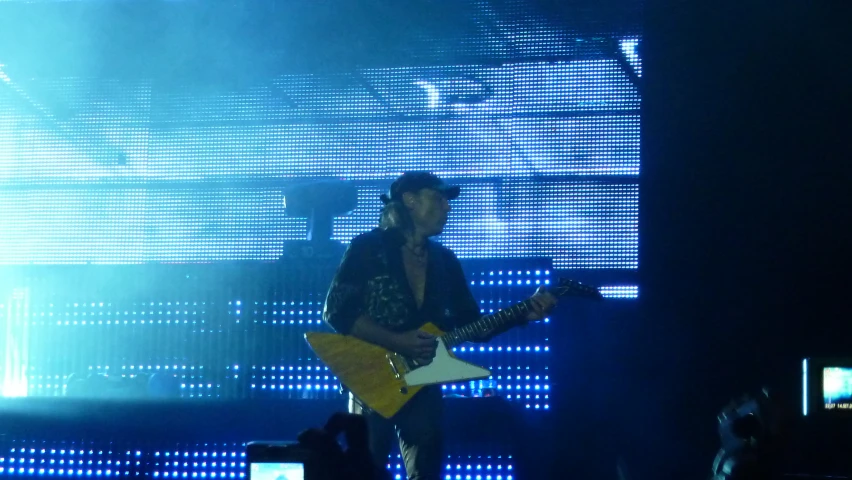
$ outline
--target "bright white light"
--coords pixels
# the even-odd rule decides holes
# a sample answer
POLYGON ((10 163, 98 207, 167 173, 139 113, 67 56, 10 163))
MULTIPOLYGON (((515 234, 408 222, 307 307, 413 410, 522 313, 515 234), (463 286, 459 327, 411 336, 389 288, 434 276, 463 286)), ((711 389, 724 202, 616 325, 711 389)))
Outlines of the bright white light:
POLYGON ((428 97, 429 103, 429 108, 437 108, 440 103, 440 92, 437 86, 426 81, 420 81, 414 82, 426 91, 428 97))
POLYGON ((641 60, 639 56, 638 49, 639 41, 636 39, 624 39, 620 41, 620 46, 629 63, 632 65, 638 77, 642 77, 642 71, 641 60))
POLYGON ((620 285, 615 286, 602 286, 598 289, 604 298, 617 299, 634 299, 638 298, 638 286, 620 285))
POLYGON ((29 319, 30 315, 29 308, 29 288, 15 288, 6 303, 7 307, 5 323, 6 329, 5 355, 2 391, 3 397, 28 397, 29 384, 27 372, 29 360, 29 319))

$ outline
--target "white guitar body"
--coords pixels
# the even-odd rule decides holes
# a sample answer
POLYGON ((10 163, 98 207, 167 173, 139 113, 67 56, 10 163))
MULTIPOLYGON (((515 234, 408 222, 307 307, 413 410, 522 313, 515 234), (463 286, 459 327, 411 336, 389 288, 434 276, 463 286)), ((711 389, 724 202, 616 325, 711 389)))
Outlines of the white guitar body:
POLYGON ((487 378, 491 375, 491 371, 482 367, 457 359, 448 349, 443 339, 439 337, 435 356, 430 364, 418 367, 404 374, 403 379, 408 386, 417 386, 448 383, 487 378))

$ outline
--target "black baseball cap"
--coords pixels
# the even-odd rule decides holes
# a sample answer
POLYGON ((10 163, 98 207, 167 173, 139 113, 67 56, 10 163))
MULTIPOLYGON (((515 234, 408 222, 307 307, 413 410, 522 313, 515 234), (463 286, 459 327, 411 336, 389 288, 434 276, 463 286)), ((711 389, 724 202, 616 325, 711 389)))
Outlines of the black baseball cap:
POLYGON ((404 173, 393 182, 388 193, 381 195, 381 200, 386 204, 395 200, 401 200, 404 193, 411 192, 415 192, 425 189, 432 189, 440 192, 449 200, 456 199, 460 193, 460 187, 446 184, 438 177, 431 173, 423 171, 415 171, 404 173))

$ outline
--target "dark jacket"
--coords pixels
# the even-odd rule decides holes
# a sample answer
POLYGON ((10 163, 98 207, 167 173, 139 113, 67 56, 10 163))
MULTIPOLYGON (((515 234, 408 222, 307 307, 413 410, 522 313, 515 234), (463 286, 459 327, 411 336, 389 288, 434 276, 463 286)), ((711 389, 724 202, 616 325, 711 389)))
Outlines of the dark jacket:
POLYGON ((399 332, 416 329, 430 321, 445 331, 462 326, 481 317, 480 309, 470 290, 459 260, 452 251, 436 242, 428 241, 429 255, 426 274, 426 284, 423 303, 419 310, 406 277, 401 250, 404 242, 403 236, 395 230, 375 229, 355 237, 347 249, 335 275, 326 298, 323 315, 324 320, 339 333, 348 334, 356 320, 366 313, 371 319, 387 329, 399 332))

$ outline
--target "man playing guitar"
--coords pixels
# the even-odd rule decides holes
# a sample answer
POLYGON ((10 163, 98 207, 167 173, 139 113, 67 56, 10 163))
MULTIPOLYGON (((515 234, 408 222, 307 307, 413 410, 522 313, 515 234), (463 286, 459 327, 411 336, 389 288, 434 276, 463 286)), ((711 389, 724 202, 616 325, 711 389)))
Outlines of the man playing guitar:
MULTIPOLYGON (((436 355, 437 337, 418 329, 430 321, 446 332, 481 318, 480 308, 471 293, 460 263, 451 250, 429 239, 443 231, 450 208, 449 201, 459 197, 460 187, 447 185, 436 176, 427 172, 407 172, 394 181, 388 194, 380 196, 384 204, 378 228, 355 237, 350 244, 335 275, 326 299, 323 319, 338 332, 352 336, 415 360, 420 365, 428 365, 436 355)), ((364 414, 368 424, 371 451, 377 466, 385 465, 391 450, 393 434, 397 434, 408 477, 412 480, 441 480, 443 460, 441 423, 442 394, 440 385, 428 385, 415 394, 407 404, 391 418, 385 418, 372 411, 350 393, 350 412, 364 414)), ((540 287, 531 298, 529 312, 518 322, 541 320, 557 304, 557 298, 540 287)), ((509 325, 483 333, 475 340, 485 342, 513 326, 509 325)))

